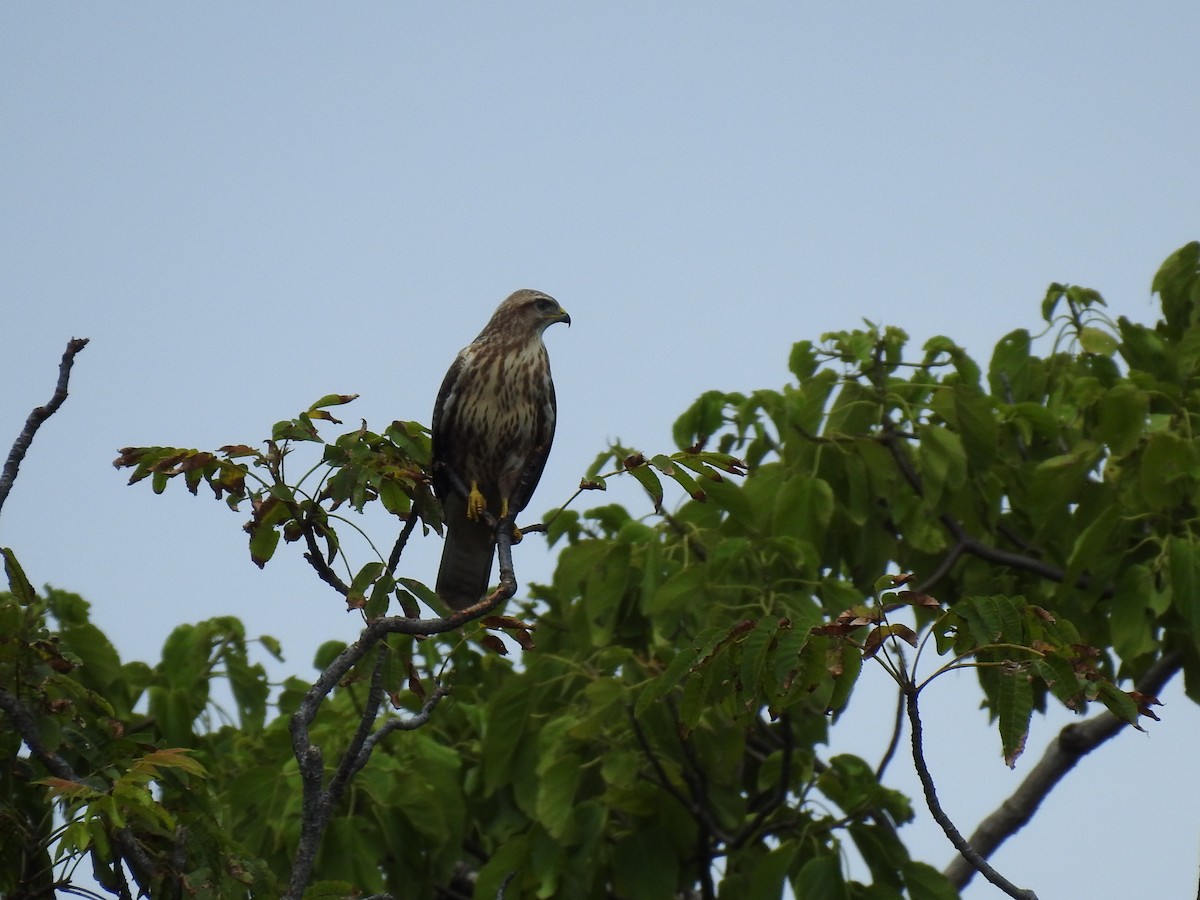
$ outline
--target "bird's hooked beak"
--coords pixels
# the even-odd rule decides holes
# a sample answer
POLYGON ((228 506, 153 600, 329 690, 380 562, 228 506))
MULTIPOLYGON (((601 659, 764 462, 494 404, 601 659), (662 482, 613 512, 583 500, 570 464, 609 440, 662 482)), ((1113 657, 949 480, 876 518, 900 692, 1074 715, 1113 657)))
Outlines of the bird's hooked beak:
POLYGON ((560 314, 557 318, 557 321, 563 322, 569 326, 571 325, 571 318, 569 314, 564 310, 560 308, 560 314))

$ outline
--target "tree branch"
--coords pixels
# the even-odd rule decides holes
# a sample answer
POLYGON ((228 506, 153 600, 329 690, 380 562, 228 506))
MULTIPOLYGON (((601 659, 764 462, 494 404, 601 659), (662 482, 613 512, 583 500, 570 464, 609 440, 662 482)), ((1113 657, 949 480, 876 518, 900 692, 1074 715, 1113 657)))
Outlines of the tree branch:
MULTIPOLYGON (((39 761, 50 773, 63 780, 78 784, 86 784, 69 763, 42 743, 35 718, 19 697, 0 687, 0 708, 8 714, 17 732, 29 750, 32 757, 39 761)), ((135 876, 140 874, 139 883, 144 885, 143 879, 149 881, 157 878, 160 873, 159 867, 145 851, 129 827, 122 827, 111 832, 113 842, 133 869, 135 876)), ((114 854, 114 867, 118 873, 117 877, 123 880, 120 857, 114 854)))
POLYGON ((34 408, 28 416, 24 427, 14 443, 0 474, 0 508, 2 508, 11 490, 17 476, 19 468, 40 426, 58 410, 67 398, 69 378, 76 354, 82 350, 90 341, 86 338, 72 338, 68 343, 60 362, 58 379, 55 390, 50 401, 44 406, 34 408))
POLYGON ((905 689, 914 763, 925 794, 926 802, 932 816, 965 860, 988 880, 1009 896, 1021 900, 1038 900, 1034 891, 1018 888, 997 872, 987 861, 962 835, 940 805, 935 786, 923 754, 922 724, 918 707, 918 690, 915 685, 908 684, 905 689))
MULTIPOLYGON (((499 529, 498 544, 501 568, 501 585, 490 595, 475 605, 442 618, 420 619, 398 616, 386 617, 370 622, 356 641, 345 649, 329 664, 309 690, 290 721, 293 751, 302 777, 302 813, 301 836, 293 862, 290 883, 284 900, 299 900, 308 884, 319 846, 333 809, 350 777, 364 765, 380 738, 396 730, 408 730, 425 724, 436 705, 449 691, 440 687, 432 693, 417 716, 387 724, 368 737, 369 723, 360 726, 353 742, 328 788, 324 787, 324 752, 311 741, 309 731, 322 703, 353 667, 374 647, 390 634, 430 635, 448 632, 485 615, 512 596, 517 589, 511 555, 511 525, 507 527, 499 529)), ((378 703, 373 706, 369 696, 363 720, 372 709, 377 713, 378 703)), ((378 668, 372 677, 372 695, 376 690, 378 668)))
MULTIPOLYGON (((1124 729, 1127 723, 1106 711, 1083 722, 1066 725, 1047 748, 1042 757, 1011 796, 1004 800, 998 808, 982 820, 970 838, 970 843, 982 857, 990 857, 1002 843, 1030 821, 1047 795, 1074 767, 1081 759, 1124 729)), ((1154 663, 1136 683, 1136 690, 1149 695, 1156 695, 1182 668, 1182 655, 1174 651, 1164 656, 1154 663)), ((956 858, 947 867, 944 873, 960 892, 972 880, 975 870, 961 858, 956 858)))
MULTIPOLYGON (((984 560, 1027 572, 1057 583, 1066 582, 1066 571, 1035 557, 1012 552, 988 545, 971 536, 957 518, 948 512, 939 514, 939 520, 956 542, 936 572, 938 579, 946 574, 964 552, 984 560)), ((917 495, 924 496, 923 483, 900 444, 899 437, 890 419, 884 419, 882 435, 877 439, 887 447, 903 477, 917 495)), ((1076 579, 1074 586, 1082 590, 1088 589, 1092 583, 1086 572, 1076 579)), ((935 579, 931 578, 921 583, 920 588, 931 587, 935 579)), ((1100 595, 1109 598, 1114 590, 1110 585, 1100 595)))

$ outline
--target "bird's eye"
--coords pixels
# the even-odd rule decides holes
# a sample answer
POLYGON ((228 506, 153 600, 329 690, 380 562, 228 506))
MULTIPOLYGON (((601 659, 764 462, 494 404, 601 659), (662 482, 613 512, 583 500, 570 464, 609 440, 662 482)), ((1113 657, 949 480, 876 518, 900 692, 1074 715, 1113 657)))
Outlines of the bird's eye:
POLYGON ((556 301, 546 297, 540 297, 536 302, 536 306, 539 312, 543 314, 550 314, 558 311, 558 305, 556 301))

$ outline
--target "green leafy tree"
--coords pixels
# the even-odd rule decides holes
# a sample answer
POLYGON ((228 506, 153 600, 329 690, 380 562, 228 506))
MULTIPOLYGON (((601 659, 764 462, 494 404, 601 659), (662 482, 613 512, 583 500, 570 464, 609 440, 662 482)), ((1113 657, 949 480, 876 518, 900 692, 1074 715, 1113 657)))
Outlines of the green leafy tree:
POLYGON ((359 637, 321 648, 314 682, 292 676, 274 701, 240 624, 230 618, 179 626, 156 667, 121 662, 77 596, 33 589, 6 549, 10 592, 0 603, 0 736, 4 749, 2 892, 38 898, 86 859, 113 896, 149 896, 719 898, 849 898, 953 898, 978 870, 1010 896, 1032 897, 985 862, 1079 758, 1152 713, 1158 689, 1181 671, 1193 700, 1200 682, 1200 544, 1193 535, 1200 470, 1195 424, 1200 414, 1200 243, 1173 253, 1153 280, 1163 316, 1153 327, 1107 317, 1097 291, 1052 284, 1042 305, 1042 334, 1016 329, 998 342, 986 369, 944 336, 913 352, 903 331, 871 325, 795 344, 789 362, 794 381, 778 390, 704 394, 675 422, 676 453, 651 455, 615 445, 599 456, 568 503, 522 533, 542 532, 560 550, 553 579, 518 596, 512 534, 500 532, 501 585, 477 607, 448 615, 428 587, 402 575, 403 551, 416 532, 439 529, 439 507, 429 491, 427 430, 412 421, 336 434, 332 410, 354 398, 333 394, 274 428, 267 442, 202 451, 166 447, 126 448, 116 462, 160 492, 174 479, 249 513, 249 555, 260 566, 295 543, 321 580, 364 616, 359 637), (1053 702, 1090 716, 1055 740, 1011 799, 966 837, 943 813, 921 743, 924 687, 958 668, 973 668, 1005 761, 1018 766, 1035 713, 1053 702), (897 685, 896 749, 906 732, 927 804, 963 857, 944 873, 911 856, 903 837, 912 801, 887 785, 892 751, 880 762, 823 752, 864 666, 880 665, 897 685), (391 545, 367 542, 372 558, 351 560, 343 540, 371 503, 397 517, 391 545), (616 478, 633 478, 646 490, 645 508, 575 507, 616 478), (216 718, 210 685, 226 679, 236 709, 216 718), (842 861, 846 845, 857 847, 867 871, 851 879, 842 861))

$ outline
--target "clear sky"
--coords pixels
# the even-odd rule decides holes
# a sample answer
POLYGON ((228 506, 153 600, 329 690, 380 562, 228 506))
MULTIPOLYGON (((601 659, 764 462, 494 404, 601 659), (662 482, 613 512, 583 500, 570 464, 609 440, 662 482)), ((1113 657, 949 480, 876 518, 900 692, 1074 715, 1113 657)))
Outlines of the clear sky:
MULTIPOLYGON (((575 323, 547 333, 561 407, 557 443, 532 510, 561 503, 610 437, 650 451, 669 449, 670 423, 702 390, 781 386, 791 343, 870 320, 904 327, 917 340, 946 333, 983 359, 1007 330, 1039 327, 1038 303, 1051 280, 1084 284, 1101 290, 1115 313, 1151 321, 1150 279, 1164 256, 1200 233, 1200 7, 1195 4, 945 4, 798 4, 4 4, 0 13, 0 444, 6 449, 31 407, 47 401, 67 338, 87 336, 66 407, 41 430, 0 520, 0 542, 15 549, 33 580, 81 592, 126 657, 153 660, 174 625, 227 613, 283 640, 288 672, 309 673, 313 649, 329 638, 352 639, 359 624, 287 549, 261 573, 249 562, 239 515, 175 487, 159 498, 110 467, 118 447, 157 443, 206 448, 255 440, 326 392, 360 393, 347 421, 427 420, 445 367, 511 290, 531 286, 558 297, 575 323)), ((1044 898, 1193 895, 1199 835, 1194 763, 1200 713, 1176 692, 1149 737, 1128 733, 1081 766, 995 862, 1008 877, 1044 898)), ((1061 721, 1035 723, 1028 754, 1010 774, 971 692, 946 688, 925 700, 932 762, 950 812, 967 830, 1015 786, 1061 721)), ((851 750, 875 759, 888 737, 864 698, 851 750)), ((909 830, 919 855, 941 866, 953 853, 926 816, 909 830)), ((407 573, 432 582, 439 546, 433 537, 413 548, 407 573)), ((523 580, 549 576, 550 557, 523 544, 517 562, 523 580)), ((916 799, 919 792, 900 759, 894 777, 916 799)), ((996 896, 980 882, 966 896, 996 896)))

